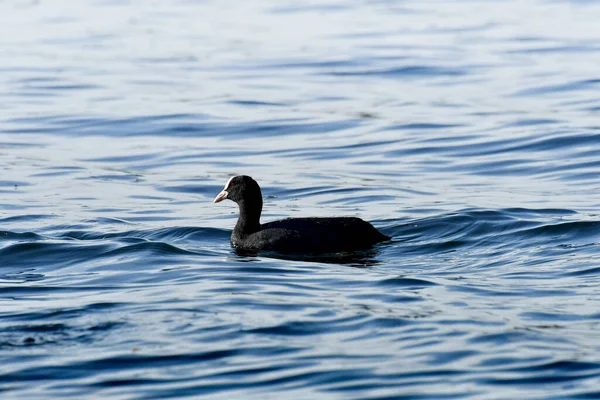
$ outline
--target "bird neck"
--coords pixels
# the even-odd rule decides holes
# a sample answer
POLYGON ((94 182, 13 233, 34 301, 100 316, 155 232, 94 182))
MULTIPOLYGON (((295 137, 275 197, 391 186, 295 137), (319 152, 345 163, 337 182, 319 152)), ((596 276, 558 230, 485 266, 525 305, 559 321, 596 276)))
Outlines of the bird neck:
POLYGON ((235 233, 241 237, 260 231, 260 217, 262 209, 262 197, 259 197, 258 200, 243 200, 238 203, 240 212, 240 216, 234 229, 235 233))

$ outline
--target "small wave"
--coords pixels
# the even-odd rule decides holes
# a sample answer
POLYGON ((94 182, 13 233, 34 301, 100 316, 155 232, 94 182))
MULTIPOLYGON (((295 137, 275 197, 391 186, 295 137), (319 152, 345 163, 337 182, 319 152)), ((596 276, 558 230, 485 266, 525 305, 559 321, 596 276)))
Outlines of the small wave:
POLYGON ((75 264, 87 259, 92 258, 113 247, 113 245, 107 243, 101 244, 94 244, 78 245, 72 242, 59 242, 46 240, 48 241, 40 241, 17 243, 6 246, 0 249, 0 258, 2 261, 2 267, 21 268, 33 268, 36 270, 43 270, 44 268, 55 269, 75 264))
POLYGON ((452 213, 415 220, 386 228, 388 234, 392 234, 396 240, 395 244, 410 254, 422 254, 452 251, 464 248, 471 248, 497 246, 513 249, 531 245, 554 246, 568 244, 595 242, 600 236, 600 221, 564 221, 563 218, 574 219, 577 215, 574 211, 557 209, 534 209, 513 208, 501 210, 478 210, 470 209, 452 213), (556 222, 548 222, 549 217, 556 222))

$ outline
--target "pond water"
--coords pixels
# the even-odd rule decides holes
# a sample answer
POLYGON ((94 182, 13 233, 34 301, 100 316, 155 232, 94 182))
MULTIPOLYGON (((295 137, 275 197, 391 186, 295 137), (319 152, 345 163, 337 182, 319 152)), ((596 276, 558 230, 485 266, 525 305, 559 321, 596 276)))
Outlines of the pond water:
POLYGON ((271 1, 13 0, 0 2, 0 387, 3 399, 117 398, 306 399, 516 399, 600 398, 600 201, 600 3, 592 1, 404 1, 376 0, 271 1), (228 178, 236 174, 252 175, 261 185, 265 199, 263 221, 304 216, 361 216, 393 238, 364 258, 347 262, 239 256, 230 248, 229 237, 238 215, 234 202, 211 203, 228 178))

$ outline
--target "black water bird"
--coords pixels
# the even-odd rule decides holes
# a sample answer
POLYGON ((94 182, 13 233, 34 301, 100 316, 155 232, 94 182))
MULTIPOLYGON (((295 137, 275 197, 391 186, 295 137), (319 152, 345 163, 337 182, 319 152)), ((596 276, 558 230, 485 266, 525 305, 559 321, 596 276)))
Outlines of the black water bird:
POLYGON ((389 237, 381 233, 369 223, 359 218, 353 217, 291 218, 261 224, 260 219, 263 203, 261 190, 257 182, 249 176, 233 176, 226 182, 224 189, 214 198, 214 204, 228 198, 239 205, 240 215, 231 236, 231 246, 237 250, 253 252, 264 251, 293 254, 318 254, 352 252, 371 248, 376 243, 386 241, 389 237))

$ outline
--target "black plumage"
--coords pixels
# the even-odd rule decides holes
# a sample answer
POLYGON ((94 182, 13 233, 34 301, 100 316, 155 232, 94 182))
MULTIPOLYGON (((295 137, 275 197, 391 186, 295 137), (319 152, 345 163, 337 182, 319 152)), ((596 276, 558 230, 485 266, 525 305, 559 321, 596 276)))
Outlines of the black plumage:
POLYGON ((213 202, 217 203, 227 198, 237 203, 241 213, 231 236, 231 246, 239 250, 255 252, 260 251, 269 251, 292 254, 320 254, 346 252, 368 249, 378 242, 389 240, 389 237, 381 233, 369 223, 359 218, 351 217, 291 218, 260 224, 260 217, 263 203, 261 190, 256 181, 250 177, 241 175, 230 178, 225 187, 217 196, 213 202))

